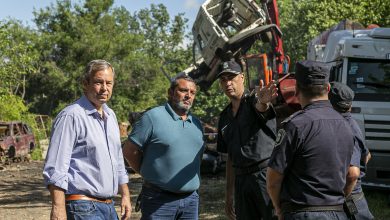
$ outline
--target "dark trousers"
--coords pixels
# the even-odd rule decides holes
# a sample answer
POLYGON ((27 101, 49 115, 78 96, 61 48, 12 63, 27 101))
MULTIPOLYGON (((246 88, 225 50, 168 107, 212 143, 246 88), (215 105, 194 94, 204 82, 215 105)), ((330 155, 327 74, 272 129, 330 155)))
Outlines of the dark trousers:
POLYGON ((374 217, 370 211, 368 207, 367 201, 366 200, 364 196, 361 199, 354 201, 358 211, 358 213, 354 215, 354 219, 352 220, 373 220, 374 218, 374 217))
POLYGON ((286 213, 285 212, 284 216, 284 220, 309 220, 313 219, 318 220, 348 220, 348 218, 345 212, 339 211, 306 211, 302 212, 286 213))
POLYGON ((268 195, 266 187, 266 168, 263 169, 254 173, 242 175, 235 175, 235 204, 236 220, 268 220, 272 219, 272 204, 268 195))
POLYGON ((142 189, 141 200, 141 204, 140 206, 142 214, 141 220, 197 220, 198 218, 199 194, 195 191, 192 193, 180 195, 162 191, 151 188, 146 188, 146 187, 142 189))

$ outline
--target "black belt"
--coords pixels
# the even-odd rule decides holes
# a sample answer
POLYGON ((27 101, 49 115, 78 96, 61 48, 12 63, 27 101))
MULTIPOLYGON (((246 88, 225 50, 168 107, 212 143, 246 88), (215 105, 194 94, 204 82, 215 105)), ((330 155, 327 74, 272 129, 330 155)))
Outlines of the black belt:
POLYGON ((235 176, 236 175, 244 175, 254 173, 261 170, 262 169, 268 166, 268 159, 267 159, 253 165, 251 165, 247 167, 234 167, 235 176))
POLYGON ((160 193, 171 194, 171 195, 182 196, 187 196, 192 194, 193 192, 194 191, 190 192, 174 192, 163 189, 162 189, 159 187, 151 183, 144 181, 144 182, 142 187, 147 189, 148 188, 160 193))
POLYGON ((303 212, 308 212, 331 211, 344 211, 343 208, 343 204, 338 205, 334 205, 316 206, 302 205, 291 203, 283 203, 281 208, 283 213, 303 212))

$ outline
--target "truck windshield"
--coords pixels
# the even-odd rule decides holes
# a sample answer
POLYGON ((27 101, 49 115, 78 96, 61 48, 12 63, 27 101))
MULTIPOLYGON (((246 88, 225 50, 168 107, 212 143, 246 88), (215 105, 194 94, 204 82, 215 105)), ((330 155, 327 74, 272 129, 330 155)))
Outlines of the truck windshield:
POLYGON ((355 93, 355 101, 390 101, 390 60, 375 60, 361 59, 351 58, 348 63, 347 76, 347 84, 355 93))

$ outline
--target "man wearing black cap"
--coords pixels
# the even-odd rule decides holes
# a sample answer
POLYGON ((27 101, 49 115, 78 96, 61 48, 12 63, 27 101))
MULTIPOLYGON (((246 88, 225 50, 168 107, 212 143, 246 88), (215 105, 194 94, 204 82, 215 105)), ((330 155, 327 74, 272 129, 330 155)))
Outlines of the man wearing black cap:
POLYGON ((345 208, 351 219, 359 220, 368 219, 374 219, 374 218, 370 211, 361 186, 361 178, 365 175, 366 165, 370 157, 369 149, 365 146, 363 135, 356 121, 352 118, 351 111, 352 103, 354 96, 354 92, 347 85, 337 82, 331 82, 331 89, 329 95, 329 99, 334 109, 340 113, 348 122, 350 125, 355 138, 355 145, 347 178, 351 181, 356 181, 356 185, 349 196, 347 196, 345 208))
POLYGON ((330 89, 329 78, 329 69, 325 64, 312 61, 303 61, 296 64, 296 95, 300 103, 302 110, 294 114, 281 123, 283 128, 279 130, 277 140, 269 162, 269 167, 267 173, 267 188, 278 216, 286 220, 291 219, 349 219, 343 211, 344 195, 350 193, 351 183, 346 183, 348 170, 354 145, 354 138, 348 122, 337 112, 333 108, 328 99, 328 93, 330 89))
POLYGON ((226 95, 230 100, 230 104, 221 112, 218 127, 218 135, 217 150, 224 153, 228 153, 226 169, 226 198, 225 210, 229 219, 246 219, 250 220, 259 219, 272 219, 272 204, 266 190, 266 169, 276 137, 276 127, 275 112, 270 103, 272 99, 277 98, 277 89, 274 81, 265 86, 260 85, 256 92, 256 95, 250 95, 245 91, 244 82, 244 77, 240 65, 233 60, 222 63, 218 76, 221 87, 226 95))

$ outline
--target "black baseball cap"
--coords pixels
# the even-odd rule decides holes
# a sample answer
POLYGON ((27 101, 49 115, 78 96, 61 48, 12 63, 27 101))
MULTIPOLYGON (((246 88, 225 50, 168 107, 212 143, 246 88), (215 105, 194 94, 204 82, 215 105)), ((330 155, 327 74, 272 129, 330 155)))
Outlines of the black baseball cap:
POLYGON ((339 109, 343 110, 348 109, 352 106, 352 102, 354 98, 354 93, 352 89, 345 84, 338 82, 331 82, 331 88, 329 94, 328 94, 331 104, 338 109, 339 109))
POLYGON ((242 73, 242 71, 241 67, 238 63, 233 60, 229 60, 231 61, 226 61, 221 63, 219 69, 219 73, 217 74, 217 78, 218 78, 222 75, 226 73, 233 74, 237 75, 242 73))
POLYGON ((314 61, 306 60, 304 61, 300 61, 296 63, 295 75, 296 81, 303 85, 323 85, 329 82, 329 78, 330 70, 329 65, 325 63, 314 61))

